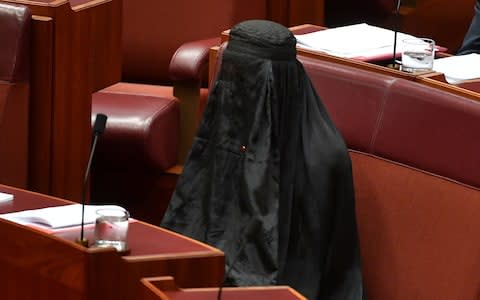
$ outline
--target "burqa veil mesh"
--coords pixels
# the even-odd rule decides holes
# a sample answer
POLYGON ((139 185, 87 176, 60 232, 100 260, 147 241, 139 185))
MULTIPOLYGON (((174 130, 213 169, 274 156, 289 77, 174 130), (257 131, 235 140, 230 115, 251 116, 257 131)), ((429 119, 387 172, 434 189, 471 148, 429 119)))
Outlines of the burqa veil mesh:
POLYGON ((223 54, 221 66, 213 85, 204 114, 182 173, 162 222, 162 226, 217 247, 225 252, 227 269, 232 267, 227 283, 240 286, 288 284, 310 299, 362 299, 362 281, 355 215, 351 163, 344 141, 327 114, 301 64, 296 58, 296 39, 288 29, 271 21, 251 20, 237 24, 230 32, 229 42, 223 54))

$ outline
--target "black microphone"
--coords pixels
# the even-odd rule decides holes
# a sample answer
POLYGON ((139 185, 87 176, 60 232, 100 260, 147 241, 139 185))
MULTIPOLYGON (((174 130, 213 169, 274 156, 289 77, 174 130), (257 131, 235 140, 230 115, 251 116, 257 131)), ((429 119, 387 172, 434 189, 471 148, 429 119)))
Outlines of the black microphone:
POLYGON ((393 69, 397 69, 396 64, 396 56, 397 40, 397 36, 399 28, 399 17, 400 19, 399 12, 401 4, 401 0, 397 0, 396 5, 395 13, 394 18, 394 37, 393 52, 392 65, 393 69))
POLYGON ((92 132, 93 132, 93 139, 90 154, 85 173, 84 178, 81 200, 82 205, 81 222, 81 227, 80 238, 76 242, 88 248, 88 240, 84 238, 84 222, 85 206, 85 202, 87 186, 90 170, 91 165, 95 151, 96 145, 98 138, 104 131, 106 126, 107 116, 103 114, 99 113, 96 117, 92 132))
POLYGON ((233 257, 233 259, 224 276, 224 280, 222 284, 219 288, 217 295, 217 300, 221 300, 222 292, 226 280, 229 276, 231 272, 241 253, 245 247, 248 238, 253 236, 253 234, 258 233, 260 230, 262 223, 259 219, 254 219, 244 228, 241 235, 242 235, 242 241, 240 247, 237 251, 233 257))

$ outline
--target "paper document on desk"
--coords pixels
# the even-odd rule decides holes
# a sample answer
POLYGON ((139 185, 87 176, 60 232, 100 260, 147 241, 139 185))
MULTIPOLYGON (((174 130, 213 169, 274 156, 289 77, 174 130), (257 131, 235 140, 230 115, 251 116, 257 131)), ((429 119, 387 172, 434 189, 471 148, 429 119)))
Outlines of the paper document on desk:
POLYGON ((12 194, 11 194, 0 192, 0 203, 12 201, 14 197, 13 196, 12 194))
POLYGON ((434 61, 433 70, 437 72, 443 73, 447 82, 451 84, 457 84, 469 80, 480 78, 480 54, 473 53, 464 55, 454 56, 436 59, 434 61))
MULTIPOLYGON (((7 220, 24 225, 33 225, 53 229, 75 226, 81 225, 82 217, 82 204, 72 204, 70 205, 57 206, 38 209, 28 210, 13 213, 1 214, 0 217, 7 220)), ((96 210, 103 208, 120 208, 119 206, 113 205, 85 205, 84 224, 90 224, 95 222, 96 218, 96 210)))
MULTIPOLYGON (((295 35, 298 47, 322 52, 339 57, 367 59, 382 56, 386 58, 393 56, 394 31, 376 26, 369 25, 365 23, 357 24, 327 29, 305 34, 295 35)), ((413 36, 398 32, 397 37, 396 54, 400 55, 402 51, 402 40, 408 38, 414 38, 413 36)))

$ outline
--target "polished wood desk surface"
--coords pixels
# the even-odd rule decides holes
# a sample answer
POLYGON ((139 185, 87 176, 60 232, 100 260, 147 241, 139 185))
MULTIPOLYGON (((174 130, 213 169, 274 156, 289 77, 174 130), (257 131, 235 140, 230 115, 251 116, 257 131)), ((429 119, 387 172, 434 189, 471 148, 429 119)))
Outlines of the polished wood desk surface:
MULTIPOLYGON (((112 249, 85 248, 75 242, 80 236, 80 227, 52 231, 16 224, 0 218, 0 236, 6 247, 0 248, 0 263, 9 273, 7 278, 0 273, 0 289, 13 284, 25 287, 24 293, 35 294, 35 290, 42 286, 42 292, 38 292, 38 299, 92 299, 91 294, 98 293, 98 289, 115 289, 115 293, 122 293, 122 298, 115 298, 112 290, 108 297, 99 299, 138 299, 141 286, 140 279, 144 277, 161 276, 174 276, 181 287, 203 287, 218 286, 223 282, 224 270, 224 254, 218 249, 165 229, 136 220, 130 223, 127 241, 130 251, 127 255, 120 256, 112 249), (81 295, 73 298, 49 297, 50 291, 58 289, 59 284, 62 285, 62 293, 69 295, 81 295), (43 269, 51 270, 46 277, 43 269), (88 282, 98 282, 91 287, 88 282), (20 281, 27 277, 26 284, 20 281), (106 280, 111 287, 104 286, 106 280)), ((0 204, 0 213, 6 213, 69 204, 73 202, 50 196, 3 185, 0 185, 0 192, 14 194, 14 200, 0 204)), ((93 225, 88 225, 85 229, 85 237, 93 242, 93 225)), ((14 299, 17 294, 12 286, 10 293, 4 292, 5 299, 14 299)))
MULTIPOLYGON (((174 278, 165 275, 165 277, 145 278, 141 279, 143 286, 143 296, 142 300, 153 300, 157 299, 166 300, 206 300, 217 299, 219 288, 192 288, 184 289, 176 286, 174 278)), ((228 300, 241 300, 245 299, 254 300, 265 300, 269 299, 282 300, 305 300, 307 299, 295 290, 287 286, 258 286, 256 287, 223 287, 221 294, 221 299, 228 300)))
MULTIPOLYGON (((125 259, 132 259, 138 256, 146 255, 150 256, 154 255, 160 258, 169 258, 187 256, 213 256, 217 257, 221 260, 224 253, 217 249, 187 237, 162 228, 136 220, 135 220, 129 224, 129 233, 127 241, 131 249, 130 255, 124 256, 125 259)), ((55 197, 6 186, 0 184, 0 191, 14 195, 14 200, 6 203, 0 203, 0 214, 25 210, 71 204, 75 203, 55 197)), ((73 242, 79 237, 80 231, 79 227, 78 227, 51 232, 51 234, 73 242)), ((90 224, 85 227, 85 235, 89 240, 93 240, 93 225, 90 224)), ((41 229, 36 229, 42 231, 41 229)))
MULTIPOLYGON (((252 287, 230 288, 222 288, 222 299, 227 300, 238 300, 242 299, 257 300, 263 299, 264 300, 272 299, 281 300, 307 300, 305 298, 289 287, 275 286, 277 287, 252 287)), ((215 299, 218 293, 218 288, 201 288, 197 289, 186 289, 175 291, 164 291, 165 295, 171 300, 204 300, 215 299)))
MULTIPOLYGON (((297 47, 297 51, 298 55, 320 60, 329 61, 345 65, 357 67, 370 70, 376 72, 384 74, 391 75, 402 78, 413 80, 417 75, 400 71, 395 69, 373 64, 369 62, 340 57, 317 51, 315 51, 303 48, 297 47)), ((288 28, 293 32, 291 33, 298 34, 304 34, 322 30, 324 30, 327 28, 321 26, 310 24, 304 24, 288 28)), ((228 40, 229 30, 226 30, 221 33, 221 41, 224 42, 228 40)))

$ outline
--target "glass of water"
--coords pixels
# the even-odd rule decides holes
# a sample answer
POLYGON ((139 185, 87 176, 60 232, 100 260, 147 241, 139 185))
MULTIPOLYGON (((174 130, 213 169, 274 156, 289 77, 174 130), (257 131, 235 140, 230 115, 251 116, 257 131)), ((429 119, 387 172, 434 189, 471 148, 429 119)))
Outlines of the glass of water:
POLYGON ((129 222, 129 214, 126 210, 118 208, 107 208, 105 209, 100 209, 96 211, 97 216, 95 223, 95 240, 94 247, 113 247, 119 252, 125 252, 128 250, 127 243, 127 238, 129 222))
POLYGON ((433 64, 435 52, 435 44, 434 40, 427 38, 412 38, 410 39, 406 39, 402 41, 402 71, 414 73, 415 72, 431 71, 433 67, 433 64))

